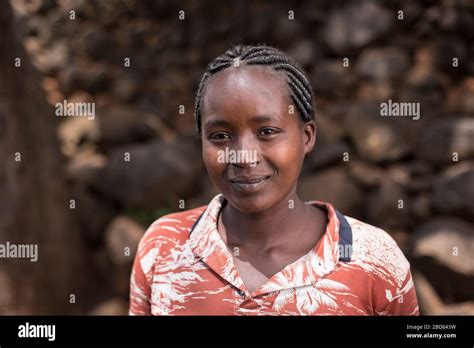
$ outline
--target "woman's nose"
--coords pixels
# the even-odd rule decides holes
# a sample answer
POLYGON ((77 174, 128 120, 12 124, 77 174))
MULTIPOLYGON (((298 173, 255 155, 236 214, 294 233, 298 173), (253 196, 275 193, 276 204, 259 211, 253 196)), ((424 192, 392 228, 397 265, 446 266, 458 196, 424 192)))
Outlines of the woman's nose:
POLYGON ((258 159, 259 155, 258 145, 254 137, 250 135, 246 135, 248 136, 243 136, 239 138, 234 149, 237 153, 236 160, 233 164, 238 167, 241 168, 255 167, 259 161, 258 159))

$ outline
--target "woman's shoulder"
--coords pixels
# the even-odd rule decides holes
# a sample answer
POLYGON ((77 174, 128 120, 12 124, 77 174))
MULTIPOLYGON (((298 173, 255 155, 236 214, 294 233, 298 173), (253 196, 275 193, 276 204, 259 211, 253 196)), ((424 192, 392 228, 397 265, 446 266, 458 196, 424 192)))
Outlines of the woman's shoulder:
POLYGON ((139 245, 139 250, 142 251, 158 248, 163 245, 172 246, 176 246, 176 244, 182 244, 189 239, 189 234, 193 225, 206 208, 207 205, 196 208, 165 215, 157 219, 150 225, 141 239, 139 245))
POLYGON ((389 233, 382 229, 350 217, 346 218, 351 227, 353 240, 352 255, 355 261, 364 268, 369 269, 385 277, 391 275, 399 283, 403 282, 410 269, 410 265, 408 261, 395 240, 391 237, 389 233))
POLYGON ((384 315, 417 315, 419 311, 416 296, 416 292, 410 269, 410 265, 402 251, 390 234, 384 230, 350 217, 346 217, 351 227, 353 236, 353 247, 352 252, 353 260, 352 266, 361 271, 365 276, 364 284, 368 289, 372 289, 371 301, 375 314, 384 315), (371 282, 372 286, 368 286, 371 282))
POLYGON ((149 227, 146 233, 160 232, 164 232, 169 231, 176 233, 185 232, 189 232, 191 228, 196 221, 206 208, 208 206, 206 205, 200 207, 168 214, 161 217, 154 221, 149 227))

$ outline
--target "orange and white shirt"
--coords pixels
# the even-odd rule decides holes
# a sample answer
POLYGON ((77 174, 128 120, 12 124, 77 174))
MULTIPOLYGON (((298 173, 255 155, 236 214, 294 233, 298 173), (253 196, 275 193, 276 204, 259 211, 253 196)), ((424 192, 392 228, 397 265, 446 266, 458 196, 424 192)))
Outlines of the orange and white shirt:
POLYGON ((266 283, 252 292, 248 291, 238 273, 231 254, 217 230, 217 218, 225 198, 220 193, 206 206, 167 215, 156 220, 149 228, 140 241, 131 276, 130 301, 129 315, 415 315, 419 313, 415 289, 408 262, 395 242, 385 231, 344 215, 328 203, 313 201, 306 203, 320 207, 327 213, 328 223, 325 233, 312 250, 268 279, 266 283))

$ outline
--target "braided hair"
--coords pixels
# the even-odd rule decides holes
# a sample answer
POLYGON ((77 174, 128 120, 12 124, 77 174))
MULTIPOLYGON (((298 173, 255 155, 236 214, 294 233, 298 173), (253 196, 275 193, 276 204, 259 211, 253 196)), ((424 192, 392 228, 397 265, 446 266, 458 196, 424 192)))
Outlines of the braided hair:
POLYGON ((225 69, 233 66, 250 65, 266 66, 278 71, 283 71, 286 75, 286 81, 288 85, 291 97, 296 106, 301 118, 304 123, 314 119, 313 92, 310 83, 303 70, 287 55, 278 49, 264 45, 236 45, 221 55, 216 58, 208 65, 206 70, 201 79, 196 96, 194 116, 198 134, 201 134, 201 100, 204 88, 210 77, 225 69))

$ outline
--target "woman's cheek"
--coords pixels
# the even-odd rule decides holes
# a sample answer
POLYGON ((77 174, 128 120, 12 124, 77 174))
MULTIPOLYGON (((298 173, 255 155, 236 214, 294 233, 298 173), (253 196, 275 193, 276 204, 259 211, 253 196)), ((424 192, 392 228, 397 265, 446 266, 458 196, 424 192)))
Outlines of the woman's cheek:
POLYGON ((204 146, 203 149, 203 159, 205 166, 207 170, 210 175, 213 175, 219 170, 218 165, 219 167, 218 158, 218 151, 212 147, 210 146, 204 146))
POLYGON ((222 185, 218 184, 223 180, 222 178, 226 170, 227 164, 222 161, 222 157, 219 154, 220 149, 216 147, 212 146, 208 146, 203 149, 203 157, 204 163, 208 173, 215 185, 220 186, 222 185))
POLYGON ((303 157, 299 151, 292 151, 290 150, 287 157, 284 157, 288 160, 285 163, 283 168, 286 170, 282 174, 282 176, 288 185, 294 185, 294 183, 298 181, 300 174, 303 161, 303 157))
POLYGON ((298 147, 296 146, 274 146, 272 153, 272 160, 275 166, 281 170, 285 169, 286 173, 292 170, 290 169, 296 165, 295 161, 300 158, 298 147))

